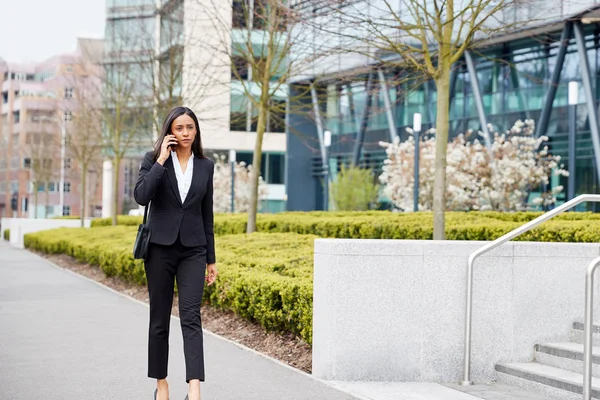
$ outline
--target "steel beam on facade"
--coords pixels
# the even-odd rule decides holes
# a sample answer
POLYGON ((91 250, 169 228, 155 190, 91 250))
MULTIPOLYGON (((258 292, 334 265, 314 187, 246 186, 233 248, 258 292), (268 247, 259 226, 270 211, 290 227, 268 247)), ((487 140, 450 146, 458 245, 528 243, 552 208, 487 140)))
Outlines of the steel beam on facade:
POLYGON ((352 165, 357 166, 360 159, 360 156, 365 134, 367 129, 372 99, 373 75, 371 71, 368 76, 366 87, 366 103, 361 122, 361 125, 357 132, 354 148, 352 161, 352 165))
POLYGON ((326 160, 326 151, 324 141, 324 133, 319 104, 317 95, 315 87, 313 82, 310 87, 311 92, 313 107, 314 116, 317 129, 317 133, 318 137, 321 156, 323 166, 325 166, 326 160))
POLYGON ((354 103, 352 88, 350 84, 347 84, 346 87, 348 98, 349 107, 352 120, 355 126, 356 131, 360 130, 360 125, 357 119, 356 114, 354 103))
POLYGON ((482 131, 484 135, 486 145, 493 160, 492 149, 491 136, 488 129, 488 126, 478 80, 474 64, 473 59, 469 51, 465 51, 465 57, 469 74, 470 76, 471 85, 477 109, 481 127, 482 131))
POLYGON ((382 69, 378 69, 378 74, 380 83, 380 87, 383 92, 383 96, 386 110, 386 114, 388 122, 390 138, 390 142, 393 142, 396 137, 398 137, 396 125, 393 115, 391 101, 390 96, 382 69))
POLYGON ((594 153, 595 164, 597 172, 597 175, 600 179, 600 131, 598 123, 598 113, 596 103, 596 97, 592 85, 589 62, 587 51, 585 44, 585 38, 582 25, 578 21, 574 26, 574 30, 580 61, 583 85, 585 93, 590 128, 594 153))
POLYGON ((536 137, 546 135, 547 132, 553 104, 560 81, 560 77, 564 63, 565 58, 568 47, 569 41, 571 39, 573 30, 573 25, 571 22, 567 22, 562 32, 560 40, 560 47, 557 56, 556 63, 548 90, 546 96, 537 129, 536 130, 536 137))

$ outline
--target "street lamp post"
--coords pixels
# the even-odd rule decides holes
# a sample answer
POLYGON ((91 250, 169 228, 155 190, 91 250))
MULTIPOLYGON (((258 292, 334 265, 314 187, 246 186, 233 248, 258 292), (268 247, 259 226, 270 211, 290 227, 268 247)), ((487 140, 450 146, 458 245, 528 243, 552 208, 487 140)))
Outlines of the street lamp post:
POLYGON ((235 209, 234 203, 235 197, 235 171, 236 155, 236 151, 232 149, 229 152, 229 160, 231 167, 231 213, 234 213, 235 209))
POLYGON ((569 176, 567 192, 567 201, 572 200, 575 196, 576 168, 576 109, 578 102, 578 82, 572 80, 568 85, 568 114, 569 136, 569 148, 568 152, 569 156, 568 167, 569 176))
POLYGON ((328 211, 329 207, 329 149, 331 145, 331 133, 328 129, 324 132, 324 136, 325 158, 323 167, 324 181, 324 202, 323 207, 324 211, 328 211))
POLYGON ((420 113, 415 113, 413 116, 413 129, 415 153, 414 154, 414 212, 418 211, 419 184, 419 167, 420 145, 420 141, 419 136, 422 126, 422 118, 420 113))

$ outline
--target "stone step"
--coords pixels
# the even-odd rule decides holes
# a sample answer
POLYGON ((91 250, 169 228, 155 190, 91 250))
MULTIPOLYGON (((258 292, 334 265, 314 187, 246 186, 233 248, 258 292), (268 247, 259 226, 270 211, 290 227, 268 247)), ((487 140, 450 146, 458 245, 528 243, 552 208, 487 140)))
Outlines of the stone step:
MULTIPOLYGON (((581 400, 583 381, 583 375, 578 373, 535 362, 529 363, 518 363, 500 364, 496 365, 499 381, 503 383, 516 386, 541 393, 551 398, 559 400, 581 400)), ((592 378, 592 397, 600 400, 600 378, 592 378)))
MULTIPOLYGON (((583 374, 583 344, 567 342, 562 343, 555 343, 539 344, 535 346, 535 360, 542 364, 548 365, 566 370, 583 374)), ((592 347, 592 375, 596 377, 600 377, 600 347, 592 347)))
MULTIPOLYGON (((581 321, 575 321, 573 325, 570 336, 570 340, 574 342, 582 344, 584 337, 584 323, 581 321)), ((593 346, 600 346, 600 322, 594 322, 592 332, 592 342, 593 346)))

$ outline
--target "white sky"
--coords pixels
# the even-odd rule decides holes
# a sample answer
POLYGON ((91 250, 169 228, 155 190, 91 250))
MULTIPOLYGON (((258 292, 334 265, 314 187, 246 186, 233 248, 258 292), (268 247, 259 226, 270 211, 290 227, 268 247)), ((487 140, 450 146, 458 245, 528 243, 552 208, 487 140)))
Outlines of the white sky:
POLYGON ((10 62, 39 62, 57 54, 66 53, 76 51, 77 37, 104 38, 106 0, 0 0, 0 57, 10 62))

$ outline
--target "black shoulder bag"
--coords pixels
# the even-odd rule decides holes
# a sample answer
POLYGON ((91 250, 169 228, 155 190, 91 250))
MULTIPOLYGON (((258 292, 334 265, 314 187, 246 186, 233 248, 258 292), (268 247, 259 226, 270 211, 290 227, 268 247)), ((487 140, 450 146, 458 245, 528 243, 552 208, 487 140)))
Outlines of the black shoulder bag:
POLYGON ((144 209, 143 223, 139 225, 137 234, 133 250, 133 255, 134 259, 146 259, 149 243, 151 232, 147 224, 147 219, 149 203, 144 209))

